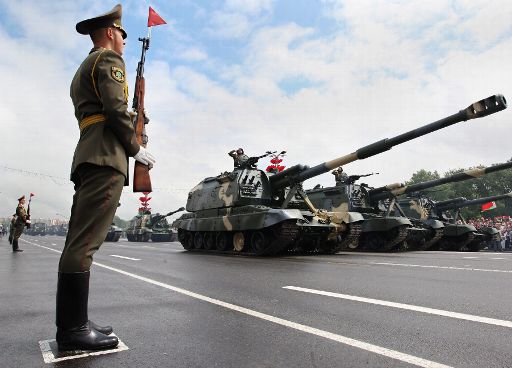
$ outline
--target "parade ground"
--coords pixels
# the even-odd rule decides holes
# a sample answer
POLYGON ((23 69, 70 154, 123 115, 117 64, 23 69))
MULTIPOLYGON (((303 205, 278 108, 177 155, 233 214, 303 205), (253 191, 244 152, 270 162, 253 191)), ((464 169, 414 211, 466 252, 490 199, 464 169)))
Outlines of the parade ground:
POLYGON ((1 322, 0 337, 1 367, 213 367, 512 367, 512 253, 478 252, 341 253, 329 256, 296 256, 264 258, 187 252, 177 243, 135 243, 123 239, 114 243, 105 243, 95 256, 91 271, 89 318, 100 324, 111 324, 122 345, 117 350, 99 355, 60 355, 55 350, 55 304, 58 261, 65 237, 22 235, 19 243, 24 252, 12 253, 6 237, 0 238, 0 316, 1 322))

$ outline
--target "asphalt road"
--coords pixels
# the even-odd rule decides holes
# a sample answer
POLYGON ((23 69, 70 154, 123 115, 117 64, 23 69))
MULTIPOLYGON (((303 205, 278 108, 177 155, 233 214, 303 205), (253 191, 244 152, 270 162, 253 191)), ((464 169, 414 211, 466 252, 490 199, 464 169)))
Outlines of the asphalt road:
POLYGON ((24 253, 11 253, 6 237, 0 239, 0 367, 9 367, 355 367, 512 367, 512 253, 411 252, 386 254, 366 253, 342 253, 331 256, 302 256, 267 258, 211 255, 184 251, 178 243, 131 243, 122 239, 117 243, 105 243, 96 255, 91 274, 89 317, 98 323, 111 323, 117 336, 127 345, 128 350, 46 364, 38 342, 55 338, 55 298, 58 260, 65 239, 56 236, 34 237, 23 235, 19 243, 24 253))

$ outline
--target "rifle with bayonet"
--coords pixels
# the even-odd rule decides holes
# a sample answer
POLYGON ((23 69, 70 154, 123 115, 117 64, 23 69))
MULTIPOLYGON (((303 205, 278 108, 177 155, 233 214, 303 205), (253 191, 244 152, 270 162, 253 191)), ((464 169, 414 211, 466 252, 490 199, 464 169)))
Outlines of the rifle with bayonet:
MULTIPOLYGON (((142 50, 141 59, 138 64, 132 108, 134 113, 134 119, 133 121, 136 137, 138 144, 145 148, 148 142, 148 138, 145 127, 149 120, 145 113, 144 104, 145 87, 144 70, 145 57, 146 52, 149 48, 150 38, 138 38, 142 43, 142 50)), ((152 187, 149 174, 150 166, 135 161, 133 180, 133 192, 152 192, 152 187)))

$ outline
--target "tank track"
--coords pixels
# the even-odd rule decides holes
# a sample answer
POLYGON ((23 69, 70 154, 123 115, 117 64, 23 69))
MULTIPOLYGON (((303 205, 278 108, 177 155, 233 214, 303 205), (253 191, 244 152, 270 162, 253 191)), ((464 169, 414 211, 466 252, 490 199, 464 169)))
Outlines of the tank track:
POLYGON ((367 251, 390 251, 394 248, 398 248, 402 244, 403 244, 408 235, 408 226, 400 226, 390 231, 384 232, 374 232, 363 235, 363 239, 362 250, 367 251))
POLYGON ((335 252, 337 252, 349 249, 356 249, 359 247, 359 243, 360 237, 362 233, 362 223, 353 223, 348 225, 348 233, 336 247, 335 252))
POLYGON ((441 229, 437 229, 433 230, 434 234, 430 239, 426 240, 424 244, 418 249, 421 250, 428 250, 436 244, 443 236, 443 228, 439 228, 441 229))
POLYGON ((258 256, 270 256, 277 255, 284 252, 294 241, 297 238, 299 230, 295 223, 285 221, 267 228, 257 230, 240 232, 234 231, 207 231, 197 232, 181 229, 178 230, 178 241, 181 243, 185 250, 197 252, 235 255, 258 256), (243 234, 244 243, 240 250, 235 250, 233 238, 238 232, 243 234), (214 237, 214 244, 210 244, 209 237, 214 237))
POLYGON ((475 233, 471 232, 467 233, 457 237, 444 238, 439 241, 439 250, 450 251, 460 251, 475 239, 475 233))
POLYGON ((346 250, 351 244, 358 244, 359 238, 362 231, 362 224, 353 223, 348 225, 348 229, 344 234, 343 239, 340 241, 329 240, 331 241, 323 241, 319 238, 314 242, 303 242, 300 240, 287 249, 287 255, 297 255, 334 254, 340 251, 346 250))

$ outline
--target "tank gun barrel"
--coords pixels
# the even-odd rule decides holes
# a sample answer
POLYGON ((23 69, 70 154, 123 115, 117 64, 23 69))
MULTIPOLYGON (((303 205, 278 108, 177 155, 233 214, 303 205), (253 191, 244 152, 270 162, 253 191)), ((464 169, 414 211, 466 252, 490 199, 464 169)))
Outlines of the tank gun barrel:
POLYGON ((371 199, 375 201, 391 197, 409 193, 416 192, 427 189, 444 184, 462 181, 480 177, 487 174, 507 169, 512 168, 512 161, 508 162, 483 168, 477 168, 468 170, 446 177, 432 180, 410 185, 403 185, 400 187, 390 190, 385 190, 386 187, 382 187, 370 190, 369 192, 371 199))
POLYGON ((361 160, 384 152, 395 146, 457 123, 464 121, 482 117, 498 112, 506 108, 507 104, 503 95, 494 95, 474 103, 462 110, 452 115, 421 127, 399 135, 392 138, 387 138, 363 147, 350 154, 334 159, 304 170, 292 176, 285 174, 287 169, 280 173, 284 175, 279 179, 275 179, 271 182, 273 189, 278 189, 290 185, 290 182, 301 182, 357 160, 361 160))
POLYGON ((458 198, 448 199, 450 200, 439 201, 435 202, 436 207, 439 208, 447 206, 456 206, 468 200, 464 197, 456 197, 458 198))
POLYGON ((486 197, 476 199, 472 200, 467 200, 463 198, 464 200, 460 202, 450 203, 445 204, 441 203, 436 203, 436 208, 437 206, 438 211, 442 211, 461 208, 476 205, 480 205, 488 202, 506 199, 508 198, 512 198, 512 192, 504 194, 486 197))
POLYGON ((164 215, 163 217, 167 217, 172 215, 178 212, 184 211, 185 209, 185 207, 180 207, 180 208, 174 211, 172 211, 164 215))
POLYGON ((181 211, 184 211, 185 209, 184 207, 180 207, 180 208, 174 211, 172 211, 164 215, 159 215, 155 216, 152 218, 152 222, 156 224, 158 222, 164 218, 181 211))

